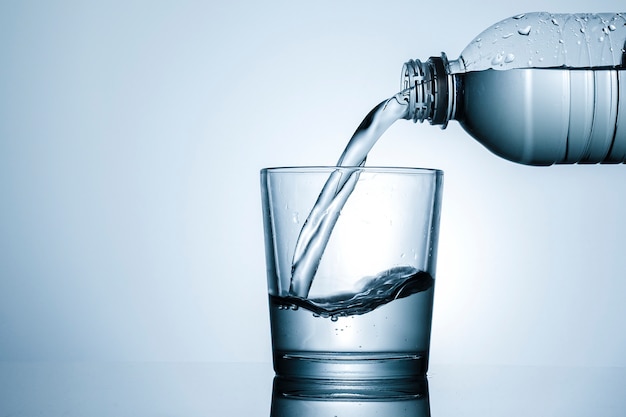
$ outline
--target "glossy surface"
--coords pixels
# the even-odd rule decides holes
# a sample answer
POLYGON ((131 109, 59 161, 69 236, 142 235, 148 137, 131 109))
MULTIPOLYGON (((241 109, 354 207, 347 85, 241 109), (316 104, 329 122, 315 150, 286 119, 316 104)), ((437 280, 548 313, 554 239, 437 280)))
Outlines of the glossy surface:
POLYGON ((377 392, 373 385, 345 384, 320 392, 327 397, 322 401, 307 393, 306 384, 277 384, 277 388, 288 393, 273 392, 274 378, 270 363, 157 363, 145 362, 131 363, 16 363, 2 362, 0 366, 0 416, 18 417, 39 415, 54 416, 231 416, 268 417, 273 403, 272 417, 305 415, 298 413, 304 410, 315 416, 344 416, 357 415, 358 410, 386 415, 385 410, 396 413, 402 410, 403 415, 418 417, 430 412, 433 417, 487 416, 620 417, 626 408, 626 397, 623 390, 626 385, 626 368, 505 367, 451 366, 431 365, 427 389, 421 380, 407 386, 384 384, 377 391, 389 396, 385 399, 364 399, 355 394, 377 392))

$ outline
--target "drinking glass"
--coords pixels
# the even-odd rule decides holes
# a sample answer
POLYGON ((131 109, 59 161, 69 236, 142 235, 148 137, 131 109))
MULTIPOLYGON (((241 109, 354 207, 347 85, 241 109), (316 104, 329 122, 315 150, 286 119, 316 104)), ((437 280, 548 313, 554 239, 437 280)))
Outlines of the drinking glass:
POLYGON ((435 169, 373 167, 331 167, 268 168, 261 170, 262 202, 274 371, 278 376, 326 379, 368 379, 401 378, 425 374, 428 367, 443 172, 435 169))

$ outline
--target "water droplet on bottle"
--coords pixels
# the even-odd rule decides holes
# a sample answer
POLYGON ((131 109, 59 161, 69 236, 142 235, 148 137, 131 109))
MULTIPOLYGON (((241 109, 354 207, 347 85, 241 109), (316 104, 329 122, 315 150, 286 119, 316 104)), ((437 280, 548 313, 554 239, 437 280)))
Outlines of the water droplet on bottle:
POLYGON ((513 37, 513 33, 509 33, 502 36, 503 39, 507 39, 511 37, 512 35, 513 37))
POLYGON ((600 36, 598 39, 599 42, 603 42, 605 38, 603 37, 605 36, 600 36))
POLYGON ((604 27, 602 30, 604 33, 608 35, 609 33, 609 29, 608 27, 604 27))
POLYGON ((552 18, 551 21, 554 25, 559 26, 559 25, 558 21, 554 18, 552 18))
POLYGON ((523 18, 524 16, 525 18, 525 13, 521 13, 523 14, 519 14, 513 17, 514 19, 518 20, 523 18))
POLYGON ((581 33, 585 33, 585 28, 581 27, 580 30, 581 33))
POLYGON ((530 34, 531 30, 531 26, 530 25, 523 28, 518 29, 518 34, 525 36, 527 36, 530 34))
POLYGON ((338 321, 338 317, 333 315, 333 316, 330 317, 331 321, 336 322, 338 321))
POLYGON ((400 256, 402 258, 406 257, 405 256, 405 253, 401 253, 400 256))
POLYGON ((292 219, 293 223, 294 223, 298 224, 299 222, 299 213, 297 212, 293 212, 292 215, 292 219))
POLYGON ((616 30, 616 26, 612 24, 611 23, 608 27, 608 28, 610 31, 614 31, 616 30))
POLYGON ((565 43, 563 39, 559 39, 559 44, 564 44, 565 43))
POLYGON ((295 311, 299 309, 299 306, 294 304, 291 305, 291 310, 295 311))
POLYGON ((504 57, 502 53, 497 53, 494 57, 491 62, 492 65, 499 65, 503 63, 504 57))
POLYGON ((510 53, 508 54, 507 54, 504 60, 505 63, 510 63, 514 61, 515 59, 515 55, 511 53, 510 53))

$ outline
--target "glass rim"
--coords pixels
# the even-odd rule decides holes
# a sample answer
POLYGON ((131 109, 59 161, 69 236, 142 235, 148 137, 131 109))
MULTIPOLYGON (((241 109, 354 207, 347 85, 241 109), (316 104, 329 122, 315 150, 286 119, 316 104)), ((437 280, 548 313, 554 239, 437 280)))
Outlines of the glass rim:
POLYGON ((426 174, 443 175, 443 170, 432 168, 415 167, 381 166, 334 166, 330 165, 326 166, 322 165, 309 165, 307 166, 287 166, 267 167, 260 170, 261 173, 291 173, 295 174, 300 173, 318 173, 322 172, 329 173, 336 170, 358 170, 364 172, 398 174, 426 174))

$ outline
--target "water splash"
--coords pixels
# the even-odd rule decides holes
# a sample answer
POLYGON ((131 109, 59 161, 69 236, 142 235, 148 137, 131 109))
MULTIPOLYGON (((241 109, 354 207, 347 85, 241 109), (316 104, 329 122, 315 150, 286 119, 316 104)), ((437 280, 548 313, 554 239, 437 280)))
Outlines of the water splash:
POLYGON ((375 276, 362 279, 360 287, 357 291, 335 295, 329 297, 308 299, 303 297, 292 296, 284 297, 273 297, 272 301, 283 309, 303 308, 312 312, 314 315, 335 320, 339 317, 362 315, 394 300, 404 298, 410 295, 430 289, 434 283, 432 276, 426 272, 418 270, 409 266, 398 266, 382 272, 375 276))

